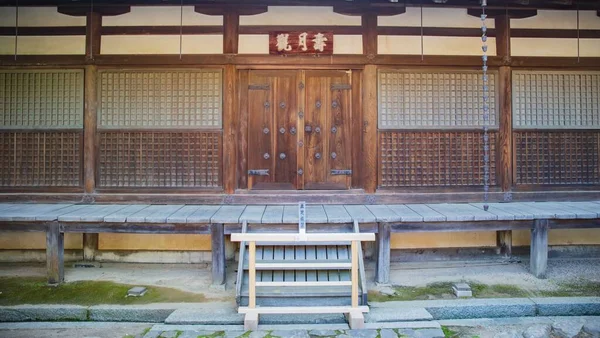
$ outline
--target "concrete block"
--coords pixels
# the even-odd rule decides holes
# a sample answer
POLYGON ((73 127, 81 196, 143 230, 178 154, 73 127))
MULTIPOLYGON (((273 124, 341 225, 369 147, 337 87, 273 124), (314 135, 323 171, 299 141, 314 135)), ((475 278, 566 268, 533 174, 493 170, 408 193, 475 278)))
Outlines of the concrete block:
POLYGON ((600 297, 553 297, 549 298, 533 298, 532 300, 537 306, 539 316, 596 316, 600 315, 600 297))
POLYGON ((87 307, 72 305, 19 305, 17 306, 4 306, 0 307, 0 322, 12 322, 35 321, 84 321, 88 319, 88 312, 87 307))
POLYGON ((363 313, 359 311, 353 311, 348 314, 348 323, 351 329, 363 329, 365 324, 365 319, 363 313))
POLYGON ((467 283, 455 283, 452 288, 453 291, 456 297, 462 298, 465 297, 472 297, 472 291, 470 287, 467 283))
POLYGON ((140 322, 161 323, 176 309, 172 306, 159 304, 153 305, 136 306, 106 305, 91 306, 89 309, 89 319, 93 321, 118 322, 140 322))
POLYGON ((147 288, 145 287, 134 287, 130 289, 129 289, 127 293, 127 296, 130 297, 139 297, 143 296, 147 292, 147 288))
POLYGON ((244 329, 247 330, 256 331, 258 328, 259 315, 255 312, 251 313, 249 313, 245 314, 244 319, 244 329))

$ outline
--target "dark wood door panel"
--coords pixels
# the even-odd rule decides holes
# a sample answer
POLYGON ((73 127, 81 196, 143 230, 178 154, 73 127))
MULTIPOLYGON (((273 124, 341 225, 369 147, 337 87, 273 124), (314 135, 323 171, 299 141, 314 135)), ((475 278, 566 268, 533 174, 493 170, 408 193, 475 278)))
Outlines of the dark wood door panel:
POLYGON ((277 105, 274 109, 275 113, 274 117, 276 129, 274 132, 276 145, 275 158, 275 182, 282 183, 289 183, 296 187, 297 169, 297 162, 296 158, 297 146, 297 94, 298 72, 286 72, 279 75, 275 80, 275 100, 277 105))
POLYGON ((250 73, 248 87, 248 111, 249 115, 248 128, 248 187, 251 189, 261 183, 265 183, 272 182, 272 178, 274 173, 274 164, 272 134, 274 126, 273 115, 273 92, 274 78, 268 74, 258 73, 250 73), (255 171, 264 170, 268 170, 268 175, 250 174, 253 170, 255 171))

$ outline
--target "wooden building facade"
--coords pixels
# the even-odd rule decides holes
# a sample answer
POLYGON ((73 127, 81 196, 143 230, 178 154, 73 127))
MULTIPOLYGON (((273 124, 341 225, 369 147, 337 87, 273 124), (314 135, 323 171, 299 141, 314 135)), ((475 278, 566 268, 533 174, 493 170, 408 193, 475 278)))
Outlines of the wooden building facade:
MULTIPOLYGON (((600 187, 600 6, 594 1, 552 2, 530 0, 528 6, 516 1, 488 3, 489 87, 484 91, 481 69, 482 64, 480 8, 467 1, 293 1, 292 7, 284 1, 182 1, 121 1, 118 6, 106 1, 22 1, 0 0, 0 201, 44 201, 237 204, 264 204, 296 202, 350 204, 449 202, 482 201, 484 149, 482 107, 484 94, 490 97, 490 201, 531 200, 538 201, 599 199, 600 187), (317 53, 269 55, 269 38, 276 32, 331 32, 332 55, 317 53)), ((575 235, 555 235, 556 243, 597 244, 600 234, 587 229, 575 235)), ((203 247, 205 240, 200 236, 155 248, 169 250, 203 247)), ((128 240, 105 235, 106 249, 141 249, 128 240)), ((451 245, 484 246, 492 239, 474 233, 451 245)), ((415 233, 414 241, 396 245, 405 248, 431 246, 430 240, 415 233)), ((14 248, 8 235, 0 246, 14 248)))

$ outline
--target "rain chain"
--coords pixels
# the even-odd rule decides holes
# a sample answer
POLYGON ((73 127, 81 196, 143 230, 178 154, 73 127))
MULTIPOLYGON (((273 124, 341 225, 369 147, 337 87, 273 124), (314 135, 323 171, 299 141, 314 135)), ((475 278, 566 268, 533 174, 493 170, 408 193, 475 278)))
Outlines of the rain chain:
POLYGON ((488 74, 488 67, 487 63, 488 59, 487 52, 488 48, 487 43, 487 27, 485 21, 487 17, 485 13, 485 9, 487 5, 487 0, 481 0, 482 13, 480 18, 482 23, 481 27, 482 35, 481 37, 482 41, 482 48, 483 54, 482 58, 483 62, 483 68, 482 66, 483 75, 482 79, 483 85, 482 97, 483 101, 483 124, 484 156, 484 210, 487 211, 489 207, 488 203, 489 195, 490 167, 489 163, 490 159, 489 134, 488 135, 489 123, 489 97, 488 74))

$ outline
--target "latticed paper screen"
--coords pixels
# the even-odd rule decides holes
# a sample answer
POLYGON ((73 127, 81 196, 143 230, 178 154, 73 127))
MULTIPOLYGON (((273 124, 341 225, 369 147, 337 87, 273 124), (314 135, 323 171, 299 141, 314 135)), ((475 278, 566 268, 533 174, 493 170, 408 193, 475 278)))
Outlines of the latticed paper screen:
POLYGON ((490 119, 488 124, 491 129, 497 128, 498 122, 496 103, 496 77, 494 73, 488 73, 489 81, 488 90, 484 93, 482 74, 478 72, 444 71, 415 71, 381 70, 379 74, 379 117, 378 125, 380 129, 421 129, 425 128, 434 129, 446 128, 467 129, 478 128, 484 126, 483 115, 483 96, 488 94, 490 107, 490 119))
POLYGON ((115 71, 101 71, 99 125, 103 128, 168 128, 172 127, 183 128, 221 128, 222 98, 222 78, 220 70, 175 70, 153 71, 115 71))
POLYGON ((83 119, 83 85, 84 75, 83 70, 1 70, 0 78, 0 187, 73 187, 81 185, 81 154, 83 119))
MULTIPOLYGON (((380 177, 380 187, 424 187, 447 186, 475 186, 483 184, 483 132, 433 132, 387 131, 380 133, 380 150, 381 154, 380 177)), ((490 182, 492 186, 496 184, 495 154, 496 132, 491 132, 490 137, 490 182)))
POLYGON ((196 69, 168 70, 105 70, 100 73, 99 145, 98 182, 100 187, 122 188, 133 187, 160 188, 215 188, 221 186, 222 112, 222 70, 196 69))
POLYGON ((513 123, 515 129, 600 129, 600 72, 558 72, 538 71, 534 72, 517 71, 513 73, 513 123))

